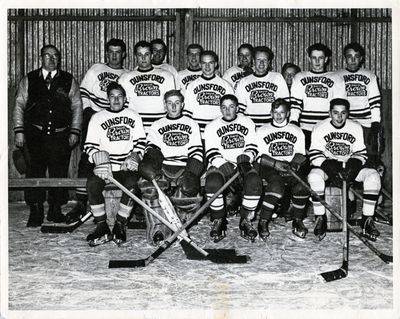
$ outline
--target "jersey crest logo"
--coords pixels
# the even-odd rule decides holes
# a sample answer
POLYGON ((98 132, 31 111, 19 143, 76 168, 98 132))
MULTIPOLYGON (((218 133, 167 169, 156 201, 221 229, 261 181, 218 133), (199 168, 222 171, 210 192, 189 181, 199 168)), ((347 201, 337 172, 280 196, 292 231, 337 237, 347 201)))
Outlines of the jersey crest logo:
POLYGON ((307 97, 312 98, 322 98, 327 99, 328 97, 328 88, 324 86, 321 84, 309 84, 311 85, 307 85, 305 92, 307 97))
POLYGON ((106 78, 102 80, 99 84, 101 91, 106 92, 107 90, 108 85, 112 82, 115 82, 107 78, 106 78))
POLYGON ((275 99, 274 97, 274 93, 268 90, 255 90, 257 91, 252 91, 250 95, 250 99, 252 102, 253 103, 273 103, 275 99))
POLYGON ((108 137, 110 142, 117 141, 125 141, 129 140, 130 136, 130 130, 128 127, 124 126, 113 126, 115 127, 110 127, 107 132, 107 137, 108 137))
POLYGON ((138 83, 135 88, 135 92, 137 95, 138 96, 161 96, 159 87, 157 84, 149 83, 138 83))
POLYGON ((279 156, 290 156, 294 154, 294 145, 291 144, 286 142, 277 142, 275 143, 271 143, 271 144, 268 150, 272 157, 279 156))
POLYGON ((346 156, 350 155, 350 146, 345 143, 331 141, 326 144, 326 150, 335 156, 346 156))
POLYGON ((221 142, 221 146, 225 149, 230 149, 243 148, 245 145, 245 141, 243 136, 239 134, 230 134, 223 137, 222 136, 221 142))
POLYGON ((220 101, 221 95, 215 92, 209 91, 203 91, 205 92, 201 92, 198 94, 196 99, 200 106, 201 105, 213 105, 218 106, 220 105, 220 101))
POLYGON ((170 132, 163 135, 163 141, 167 146, 178 147, 183 146, 189 143, 189 135, 181 132, 170 132))
POLYGON ((367 96, 367 91, 365 86, 361 84, 357 83, 347 83, 346 86, 347 97, 362 96, 367 96))

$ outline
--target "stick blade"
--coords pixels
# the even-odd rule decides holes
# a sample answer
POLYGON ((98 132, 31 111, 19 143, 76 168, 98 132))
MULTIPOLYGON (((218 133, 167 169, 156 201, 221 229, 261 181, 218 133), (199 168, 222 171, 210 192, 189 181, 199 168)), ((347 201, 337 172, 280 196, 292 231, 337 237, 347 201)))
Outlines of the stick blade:
POLYGON ((70 233, 77 228, 76 224, 74 225, 65 226, 49 225, 42 225, 41 229, 39 230, 43 233, 70 233))
POLYGON ((348 271, 348 263, 347 261, 343 261, 342 267, 338 269, 320 274, 325 280, 327 282, 329 282, 341 279, 347 277, 348 271))
POLYGON ((146 267, 147 265, 146 259, 141 259, 139 260, 111 260, 110 259, 108 268, 135 268, 146 267))
POLYGON ((383 260, 385 263, 390 264, 388 263, 393 263, 393 256, 391 256, 381 253, 379 256, 381 260, 383 260))

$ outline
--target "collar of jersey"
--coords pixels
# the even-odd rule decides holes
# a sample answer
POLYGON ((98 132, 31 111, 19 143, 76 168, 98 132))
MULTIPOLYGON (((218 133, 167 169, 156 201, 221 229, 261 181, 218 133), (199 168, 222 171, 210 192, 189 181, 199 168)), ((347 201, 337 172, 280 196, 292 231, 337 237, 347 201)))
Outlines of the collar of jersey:
POLYGON ((118 113, 124 110, 126 108, 124 107, 119 110, 120 111, 116 111, 112 110, 110 107, 106 109, 108 111, 112 113, 118 113))
POLYGON ((173 118, 172 118, 167 115, 166 116, 167 119, 170 120, 174 121, 175 120, 181 119, 183 116, 183 115, 182 113, 179 117, 173 118))
POLYGON ((238 115, 235 115, 237 116, 233 119, 228 121, 229 120, 225 120, 222 116, 221 118, 223 122, 230 123, 235 121, 238 117, 238 115))
POLYGON ((314 74, 323 74, 328 72, 329 71, 324 71, 318 72, 310 70, 309 72, 313 73, 314 74))
POLYGON ((136 70, 142 73, 146 73, 154 70, 154 68, 152 65, 151 69, 147 70, 140 70, 139 68, 136 70))
POLYGON ((288 121, 287 118, 285 122, 282 122, 282 124, 274 123, 276 122, 272 121, 271 125, 275 127, 280 128, 285 127, 288 123, 288 121))
POLYGON ((353 71, 350 70, 346 68, 347 71, 351 73, 357 73, 361 68, 360 66, 357 70, 353 71))
POLYGON ((203 79, 208 81, 213 79, 216 77, 215 73, 212 77, 208 78, 204 77, 203 73, 201 76, 203 79))
POLYGON ((332 126, 336 129, 342 129, 344 127, 347 122, 347 119, 342 126, 338 127, 333 124, 332 119, 330 122, 332 126))
POLYGON ((260 78, 264 77, 268 75, 269 71, 268 71, 263 75, 257 75, 257 74, 253 72, 253 75, 258 78, 260 78))
POLYGON ((201 70, 201 68, 196 69, 192 69, 189 67, 188 66, 188 70, 192 72, 197 72, 201 70))

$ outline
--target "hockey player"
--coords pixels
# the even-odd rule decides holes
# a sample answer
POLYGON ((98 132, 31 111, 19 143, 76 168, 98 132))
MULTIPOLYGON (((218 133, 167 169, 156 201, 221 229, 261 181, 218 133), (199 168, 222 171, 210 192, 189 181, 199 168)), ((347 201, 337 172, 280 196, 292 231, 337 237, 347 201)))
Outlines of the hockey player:
MULTIPOLYGON (((172 203, 176 206, 179 217, 184 222, 196 211, 200 204, 202 198, 199 194, 200 190, 200 177, 203 170, 203 150, 201 142, 199 127, 194 120, 182 115, 182 110, 184 106, 184 98, 179 90, 170 90, 164 96, 164 103, 167 113, 165 117, 153 123, 148 132, 146 150, 144 157, 139 168, 140 173, 147 181, 141 182, 142 198, 146 203, 158 211, 161 216, 165 214, 159 207, 157 192, 151 181, 156 178, 158 180, 167 180, 167 182, 173 182, 178 186, 174 189, 170 188, 169 192, 172 203)), ((169 229, 155 220, 149 213, 145 212, 147 227, 147 237, 150 242, 156 244, 170 234, 169 229)))
MULTIPOLYGON (((81 142, 81 157, 78 166, 78 178, 87 178, 89 171, 93 170, 93 165, 88 160, 87 154, 83 151, 83 147, 86 137, 88 124, 92 115, 99 111, 109 108, 109 101, 107 95, 107 87, 112 82, 117 82, 118 78, 127 70, 122 66, 123 61, 126 57, 126 45, 123 40, 113 38, 107 42, 105 48, 107 63, 95 63, 86 73, 80 85, 80 90, 83 106, 83 118, 81 142)), ((86 213, 87 207, 87 195, 86 188, 76 188, 77 203, 66 216, 66 222, 71 223, 77 220, 86 213)))
POLYGON ((108 85, 107 92, 109 99, 110 107, 93 115, 89 123, 88 132, 84 148, 90 162, 94 164, 93 172, 88 176, 87 187, 89 202, 96 224, 95 230, 86 237, 91 247, 102 244, 113 239, 118 245, 126 241, 126 222, 132 208, 131 202, 126 194, 122 195, 112 234, 106 221, 105 201, 102 193, 107 182, 107 178, 111 175, 126 187, 136 193, 138 192, 137 184, 139 177, 137 171, 140 160, 143 156, 145 144, 145 134, 140 116, 134 111, 124 107, 126 100, 125 90, 118 84, 113 82, 108 85))
POLYGON ((153 122, 163 117, 165 113, 163 102, 163 97, 166 92, 175 88, 175 84, 174 79, 171 73, 162 69, 153 68, 151 60, 152 56, 150 43, 143 41, 139 41, 134 48, 135 57, 138 65, 138 69, 130 72, 125 73, 120 77, 118 81, 125 90, 127 94, 127 98, 129 103, 129 107, 136 111, 142 118, 144 127, 146 132, 153 122))
POLYGON ((379 134, 381 127, 381 95, 378 85, 377 76, 370 71, 362 67, 365 60, 365 49, 358 43, 354 42, 345 46, 343 53, 346 65, 346 68, 337 72, 343 79, 345 83, 347 98, 350 103, 350 119, 356 120, 362 125, 368 158, 367 163, 372 167, 376 167, 379 161, 379 134))
POLYGON ((202 75, 202 71, 200 65, 200 57, 203 51, 204 51, 202 46, 198 44, 190 44, 186 49, 188 67, 184 70, 178 72, 178 79, 179 85, 177 88, 181 90, 182 94, 185 95, 185 92, 188 85, 202 75))
POLYGON ((319 122, 329 117, 329 103, 332 98, 346 98, 344 82, 340 76, 333 72, 327 72, 326 67, 332 52, 328 47, 320 43, 316 43, 307 48, 311 70, 298 73, 294 78, 291 90, 291 107, 290 122, 300 126, 305 134, 306 142, 306 150, 309 150, 312 128, 319 122))
POLYGON ((218 57, 216 53, 212 51, 205 51, 201 54, 200 61, 202 71, 202 75, 194 81, 188 85, 185 95, 185 106, 183 114, 192 117, 198 124, 200 128, 201 134, 203 134, 205 126, 220 115, 220 100, 223 95, 228 94, 233 94, 233 89, 229 83, 216 74, 216 70, 218 66, 218 57))
POLYGON ((265 110, 271 110, 271 104, 278 98, 284 98, 289 99, 289 93, 287 85, 284 79, 280 73, 270 71, 271 67, 271 63, 274 57, 273 52, 267 47, 262 46, 254 48, 254 73, 243 78, 238 84, 236 88, 235 93, 238 98, 241 112, 249 116, 255 123, 257 128, 271 121, 271 114, 265 110))
MULTIPOLYGON (((341 179, 346 179, 349 183, 356 182, 362 183, 364 191, 361 226, 363 235, 374 242, 379 235, 379 231, 375 227, 373 217, 381 185, 381 180, 378 172, 374 169, 365 167, 366 157, 366 149, 364 144, 362 127, 359 123, 348 119, 350 106, 348 100, 344 99, 334 99, 330 101, 330 118, 324 120, 315 126, 312 133, 310 154, 310 158, 313 168, 308 176, 308 181, 311 187, 320 197, 324 198, 325 182, 330 181, 334 184, 341 184, 341 179), (344 170, 341 162, 346 162, 344 170)), ((324 206, 314 198, 312 199, 316 221, 314 233, 321 240, 326 236, 327 220, 324 206)))
POLYGON ((258 152, 256 168, 257 166, 260 178, 265 179, 267 183, 264 194, 258 229, 261 238, 265 240, 270 235, 268 225, 271 219, 277 203, 283 196, 285 191, 285 184, 289 186, 291 191, 293 220, 292 226, 294 235, 304 239, 308 231, 303 222, 303 217, 306 204, 309 195, 307 190, 294 178, 286 171, 291 170, 295 170, 300 176, 305 172, 303 168, 307 161, 305 154, 305 139, 301 129, 295 125, 288 123, 290 108, 290 104, 286 101, 282 99, 277 99, 272 103, 271 108, 272 123, 265 124, 257 130, 256 137, 258 152))
MULTIPOLYGON (((251 221, 254 216, 254 212, 257 206, 262 187, 261 181, 257 176, 257 172, 252 169, 251 163, 255 156, 257 151, 254 143, 255 139, 255 125, 251 119, 242 114, 238 114, 238 99, 233 95, 229 94, 222 97, 220 111, 223 114, 207 125, 204 133, 205 141, 206 155, 208 162, 208 168, 206 176, 205 191, 207 199, 211 198, 235 172, 237 168, 244 179, 242 205, 240 211, 240 229, 242 237, 252 240, 257 236, 257 232, 254 228, 251 221)), ((227 222, 223 196, 222 194, 214 200, 210 206, 210 211, 212 226, 210 235, 216 243, 221 240, 226 236, 227 222)))
POLYGON ((236 86, 240 79, 248 75, 254 73, 252 68, 253 64, 253 53, 254 49, 252 45, 245 43, 240 46, 237 51, 238 65, 233 66, 224 72, 223 79, 229 82, 234 89, 236 89, 236 86))
POLYGON ((150 42, 151 46, 152 58, 152 64, 155 69, 159 68, 165 70, 169 72, 173 75, 175 81, 175 85, 177 89, 179 86, 178 77, 178 73, 174 66, 171 65, 165 62, 164 61, 165 58, 167 53, 167 46, 163 40, 161 39, 155 39, 150 42))
POLYGON ((285 63, 282 67, 281 73, 285 80, 287 84, 289 91, 290 92, 294 77, 297 73, 301 72, 301 71, 300 67, 295 64, 291 63, 285 63))

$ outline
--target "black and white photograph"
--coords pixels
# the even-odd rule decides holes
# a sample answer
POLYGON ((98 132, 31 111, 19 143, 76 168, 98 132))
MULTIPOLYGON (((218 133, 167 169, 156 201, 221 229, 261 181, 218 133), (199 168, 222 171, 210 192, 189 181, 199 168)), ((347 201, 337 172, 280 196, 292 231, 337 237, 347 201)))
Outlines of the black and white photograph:
POLYGON ((399 95, 399 2, 289 2, 255 1, 226 3, 165 1, 135 2, 49 2, 7 1, 2 6, 2 69, 8 80, 2 80, 4 111, 0 152, 2 184, 0 226, 1 261, 0 318, 265 318, 400 318, 400 243, 398 207, 399 157, 399 95))

